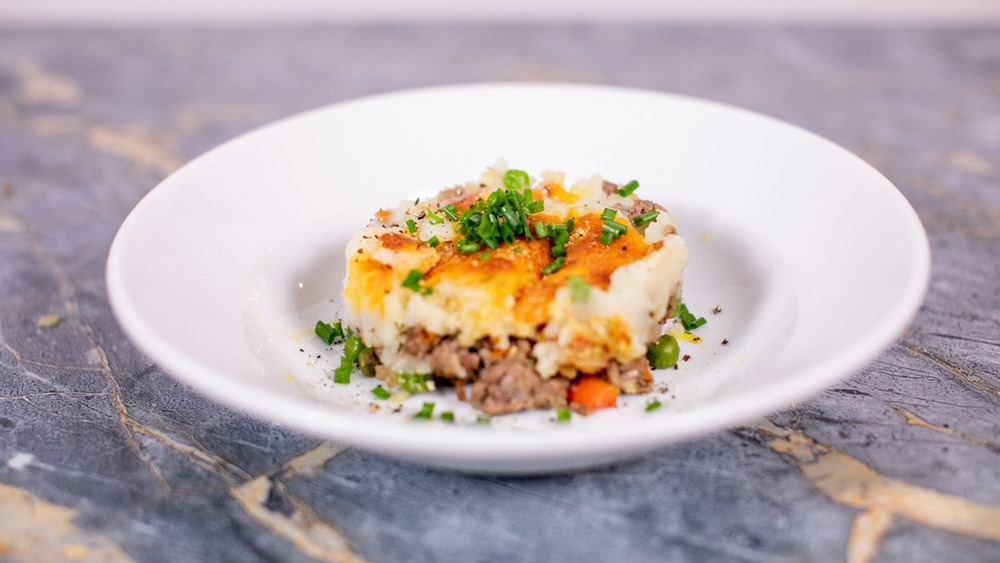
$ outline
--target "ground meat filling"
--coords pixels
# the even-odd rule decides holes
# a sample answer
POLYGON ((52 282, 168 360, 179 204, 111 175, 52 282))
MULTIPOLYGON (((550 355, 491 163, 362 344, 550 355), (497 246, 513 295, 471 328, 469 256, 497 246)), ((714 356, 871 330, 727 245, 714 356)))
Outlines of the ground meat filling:
MULTIPOLYGON (((515 339, 506 350, 494 349, 489 341, 484 340, 471 347, 460 345, 455 337, 438 337, 418 326, 409 328, 403 338, 401 351, 417 360, 429 363, 436 381, 441 384, 454 386, 459 400, 469 400, 474 407, 491 416, 538 408, 558 408, 568 406, 569 380, 563 377, 543 378, 535 371, 531 340, 515 339), (471 387, 467 397, 465 386, 470 383, 471 387)), ((603 377, 625 393, 633 394, 650 392, 652 379, 646 358, 642 357, 623 363, 611 360, 603 377)))
MULTIPOLYGON (((634 223, 635 218, 650 211, 654 210, 666 212, 666 209, 660 205, 651 201, 642 199, 636 199, 630 208, 618 207, 633 224, 637 229, 642 228, 634 223)), ((615 194, 619 188, 619 185, 605 180, 602 185, 602 190, 607 194, 615 194)), ((673 233, 676 233, 676 229, 673 229, 673 233)))

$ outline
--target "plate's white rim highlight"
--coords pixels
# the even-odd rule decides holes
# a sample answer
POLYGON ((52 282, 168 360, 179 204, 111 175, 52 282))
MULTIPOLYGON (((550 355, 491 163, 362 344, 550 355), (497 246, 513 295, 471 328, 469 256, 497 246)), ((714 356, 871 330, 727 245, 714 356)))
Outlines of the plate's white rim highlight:
POLYGON ((109 250, 106 272, 109 299, 113 314, 138 348, 171 375, 217 401, 271 421, 373 451, 448 467, 480 467, 491 462, 504 462, 504 473, 517 473, 507 466, 511 460, 524 460, 524 473, 554 467, 588 466, 601 459, 611 460, 627 454, 637 455, 663 445, 737 425, 809 397, 856 372, 892 344, 911 323, 925 297, 930 282, 930 248, 925 230, 912 206, 891 182, 853 153, 828 140, 795 125, 756 112, 717 102, 661 92, 597 85, 522 83, 481 83, 430 87, 385 93, 350 100, 296 114, 252 130, 223 143, 190 161, 151 190, 124 220, 109 250), (169 342, 161 341, 155 329, 131 303, 123 276, 122 240, 127 238, 131 225, 188 171, 213 154, 245 139, 292 121, 309 119, 314 114, 335 109, 347 111, 352 105, 378 103, 396 98, 504 88, 549 90, 558 89, 660 97, 667 100, 704 105, 766 121, 826 144, 879 176, 906 220, 914 272, 901 292, 893 313, 867 326, 866 338, 854 340, 852 347, 781 380, 781 385, 761 385, 733 398, 719 400, 689 411, 651 415, 633 429, 627 441, 618 432, 574 432, 571 425, 558 425, 549 430, 525 432, 510 431, 496 432, 480 427, 437 427, 432 431, 422 424, 404 425, 334 408, 306 399, 272 394, 259 387, 242 388, 235 395, 226 374, 209 368, 169 342))

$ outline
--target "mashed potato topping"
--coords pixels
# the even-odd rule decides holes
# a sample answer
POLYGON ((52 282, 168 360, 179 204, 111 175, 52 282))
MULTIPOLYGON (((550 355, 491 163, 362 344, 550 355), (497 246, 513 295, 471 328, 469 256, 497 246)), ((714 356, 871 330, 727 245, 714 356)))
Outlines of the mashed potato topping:
POLYGON ((663 208, 632 193, 634 183, 623 187, 593 175, 566 187, 563 173, 544 172, 535 180, 501 162, 486 170, 478 180, 446 190, 429 200, 405 201, 395 209, 379 210, 367 226, 356 233, 346 248, 347 270, 343 293, 349 313, 348 322, 377 357, 379 376, 392 384, 398 374, 427 374, 442 384, 453 384, 462 399, 465 385, 471 382, 473 406, 494 414, 539 407, 575 406, 567 395, 570 382, 590 374, 605 379, 627 393, 647 391, 651 378, 645 358, 647 345, 659 337, 662 323, 673 313, 688 252, 672 218, 663 208))

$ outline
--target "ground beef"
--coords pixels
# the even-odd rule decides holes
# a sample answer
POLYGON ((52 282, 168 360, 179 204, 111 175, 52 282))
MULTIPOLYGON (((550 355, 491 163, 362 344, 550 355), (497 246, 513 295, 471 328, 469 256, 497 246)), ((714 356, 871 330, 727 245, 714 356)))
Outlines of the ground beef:
POLYGON ((616 193, 619 187, 618 185, 609 181, 604 180, 602 186, 604 193, 610 195, 616 193))
POLYGON ((490 415, 506 414, 536 408, 555 408, 567 406, 567 398, 569 381, 558 377, 546 380, 541 378, 530 365, 519 359, 504 358, 484 369, 479 379, 471 386, 470 399, 473 406, 490 415))
POLYGON ((438 339, 436 336, 428 332, 422 326, 414 326, 409 328, 403 337, 400 350, 403 354, 417 358, 423 358, 429 353, 436 343, 438 339))
POLYGON ((452 381, 457 380, 466 380, 478 374, 483 362, 483 354, 489 352, 482 346, 471 348, 460 345, 456 338, 444 338, 430 352, 429 360, 432 370, 436 377, 452 381))
POLYGON ((641 357, 624 363, 610 361, 606 373, 606 377, 608 381, 617 387, 623 392, 629 394, 637 394, 646 393, 651 390, 652 376, 648 368, 648 362, 645 357, 641 357))
POLYGON ((637 199, 630 208, 625 210, 626 215, 630 221, 634 221, 635 217, 636 217, 652 210, 667 211, 662 206, 648 200, 637 199))
MULTIPOLYGON (((440 338, 419 327, 411 327, 403 337, 402 352, 415 358, 428 361, 438 383, 454 385, 459 399, 466 400, 465 384, 472 383, 468 398, 474 407, 490 415, 505 414, 538 408, 558 408, 568 406, 569 380, 562 377, 544 379, 535 371, 531 341, 517 338, 506 351, 494 350, 489 341, 484 340, 471 347, 461 345, 455 337, 440 338)), ((624 393, 633 394, 650 392, 652 379, 646 358, 641 357, 624 363, 611 361, 603 376, 624 393)), ((379 364, 379 371, 388 371, 379 364)))
POLYGON ((488 359, 476 382, 472 386, 470 393, 470 400, 473 406, 490 415, 506 414, 536 408, 555 408, 567 406, 567 398, 569 381, 562 378, 543 379, 535 370, 529 356, 531 347, 528 341, 519 340, 502 356, 488 359))

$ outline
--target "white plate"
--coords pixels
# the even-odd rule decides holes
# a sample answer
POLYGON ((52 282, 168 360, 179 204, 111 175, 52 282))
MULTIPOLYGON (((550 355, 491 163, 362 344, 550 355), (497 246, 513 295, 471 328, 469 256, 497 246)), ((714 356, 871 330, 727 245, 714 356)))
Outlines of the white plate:
POLYGON ((124 330, 144 352, 171 374, 211 397, 267 419, 358 447, 441 467, 504 473, 532 473, 584 467, 635 456, 673 442, 736 425, 801 400, 845 377, 886 348, 908 325, 925 296, 929 275, 929 252, 925 232, 911 207, 890 182, 855 156, 819 137, 774 119, 719 104, 660 93, 598 86, 539 84, 478 84, 393 93, 338 104, 286 119, 239 137, 190 162, 151 191, 125 220, 110 250, 106 275, 112 307, 124 330), (310 333, 316 320, 340 318, 345 241, 381 207, 393 207, 403 198, 471 180, 499 157, 536 175, 546 169, 566 171, 571 179, 598 173, 616 181, 639 180, 641 196, 664 204, 676 218, 692 252, 683 296, 694 313, 708 317, 701 344, 681 343, 691 358, 677 369, 655 372, 662 408, 645 412, 646 397, 626 398, 619 408, 559 424, 550 410, 494 418, 490 425, 474 424, 475 413, 448 390, 412 397, 396 412, 369 393, 375 382, 356 373, 350 385, 334 385, 328 376, 339 354, 310 333), (457 414, 456 424, 410 420, 426 400, 457 414))

